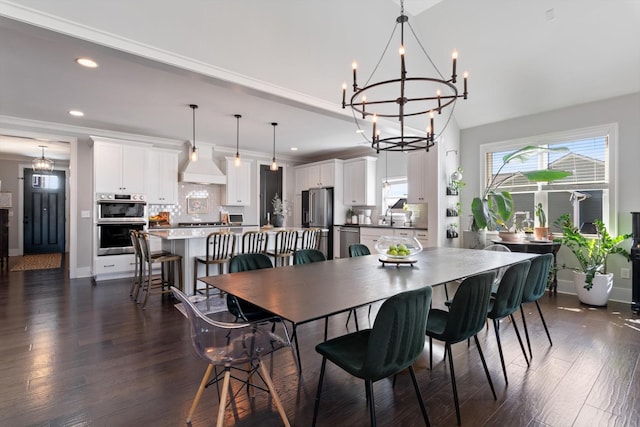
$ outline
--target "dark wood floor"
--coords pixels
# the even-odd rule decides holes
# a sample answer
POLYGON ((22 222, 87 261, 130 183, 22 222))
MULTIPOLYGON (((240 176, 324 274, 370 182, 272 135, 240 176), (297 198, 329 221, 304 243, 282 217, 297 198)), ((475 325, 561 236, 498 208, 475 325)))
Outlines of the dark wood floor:
MULTIPOLYGON (((174 308, 172 299, 155 295, 145 311, 128 299, 129 281, 101 282, 94 286, 89 279, 67 280, 65 269, 21 272, 4 272, 0 276, 0 426, 184 426, 184 420, 206 365, 191 350, 187 320, 174 308)), ((572 295, 543 296, 543 309, 555 344, 550 348, 533 304, 528 309, 535 356, 527 369, 511 325, 504 321, 501 329, 510 385, 505 386, 492 329, 479 334, 499 399, 493 401, 475 348, 460 342, 453 349, 464 426, 640 426, 640 318, 626 304, 612 303, 604 309, 580 305, 572 295)), ((320 361, 313 347, 322 338, 323 324, 319 322, 300 326, 304 371, 299 379, 290 352, 280 351, 267 361, 290 421, 293 426, 308 426, 311 422, 320 361)), ((363 383, 328 364, 319 422, 319 426, 369 426, 363 383)), ((428 352, 418 362, 417 376, 433 426, 456 426, 448 368, 442 361, 442 347, 436 348, 433 372, 428 370, 428 352)), ((374 384, 379 426, 422 426, 420 413, 408 374, 402 374, 393 390, 390 379, 374 384)), ((227 410, 227 425, 246 426, 280 425, 278 415, 266 394, 258 391, 252 401, 241 391, 233 406, 227 410)), ((195 415, 193 426, 215 426, 217 393, 208 388, 195 415)), ((345 316, 336 316, 330 322, 330 336, 345 334, 345 316)), ((366 309, 359 310, 360 324, 366 324, 366 309)), ((434 305, 442 305, 442 295, 434 293, 434 305)))

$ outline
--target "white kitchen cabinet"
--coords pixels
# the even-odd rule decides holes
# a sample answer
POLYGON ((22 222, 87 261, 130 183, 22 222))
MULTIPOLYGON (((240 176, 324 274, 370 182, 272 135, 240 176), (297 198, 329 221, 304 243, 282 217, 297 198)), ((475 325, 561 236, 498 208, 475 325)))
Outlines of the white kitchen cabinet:
POLYGON ((335 161, 329 161, 313 164, 307 166, 307 182, 308 188, 333 187, 335 184, 335 161))
POLYGON ((249 206, 251 203, 251 166, 254 161, 242 159, 239 166, 235 166, 235 158, 226 157, 226 167, 227 181, 225 194, 226 198, 223 205, 228 206, 249 206))
POLYGON ((344 161, 343 202, 345 205, 358 206, 371 206, 375 205, 376 199, 375 195, 376 165, 376 158, 372 157, 364 157, 344 161))
POLYGON ((155 149, 147 151, 147 169, 146 182, 147 188, 146 192, 147 196, 147 200, 149 204, 163 204, 172 205, 178 203, 178 153, 174 151, 155 149))
POLYGON ((394 236, 394 230, 390 228, 378 228, 360 227, 360 243, 367 246, 371 253, 376 253, 375 246, 380 237, 385 236, 394 236))
POLYGON ((299 166, 295 168, 294 176, 295 180, 295 193, 298 194, 309 189, 308 178, 308 168, 305 166, 299 166))
POLYGON ((423 150, 419 150, 412 153, 408 154, 407 172, 408 178, 408 194, 407 203, 427 203, 427 162, 426 156, 430 154, 423 150))
POLYGON ((140 194, 145 193, 146 163, 146 155, 147 147, 126 145, 126 142, 118 143, 95 141, 93 149, 94 157, 95 192, 131 194, 137 193, 140 194))
POLYGON ((423 248, 427 248, 429 246, 428 235, 428 230, 415 230, 414 233, 414 237, 419 241, 423 248))

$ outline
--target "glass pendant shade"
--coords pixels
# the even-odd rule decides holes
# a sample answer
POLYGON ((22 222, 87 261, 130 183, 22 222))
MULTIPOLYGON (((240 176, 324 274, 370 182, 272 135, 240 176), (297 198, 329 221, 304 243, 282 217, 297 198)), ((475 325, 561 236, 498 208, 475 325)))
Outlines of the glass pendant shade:
POLYGON ((273 154, 272 161, 270 169, 272 171, 276 171, 278 170, 278 166, 275 155, 275 130, 278 123, 274 122, 270 123, 273 127, 273 154))
POLYGON ((241 161, 239 151, 239 120, 242 116, 238 114, 235 114, 234 117, 236 118, 237 122, 237 132, 236 151, 234 163, 235 166, 238 167, 241 165, 241 161))
POLYGON ((196 146, 195 131, 195 111, 198 107, 199 106, 195 104, 191 104, 188 106, 192 109, 193 125, 193 131, 192 148, 190 156, 190 160, 194 162, 198 160, 198 155, 196 146))

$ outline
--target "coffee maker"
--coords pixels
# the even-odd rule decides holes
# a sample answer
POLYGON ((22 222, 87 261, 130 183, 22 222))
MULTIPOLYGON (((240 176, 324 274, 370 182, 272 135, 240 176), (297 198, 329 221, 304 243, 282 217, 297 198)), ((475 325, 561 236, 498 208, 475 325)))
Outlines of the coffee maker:
POLYGON ((632 235, 633 239, 630 252, 632 265, 632 302, 631 309, 636 312, 640 313, 640 212, 631 212, 632 218, 632 235))

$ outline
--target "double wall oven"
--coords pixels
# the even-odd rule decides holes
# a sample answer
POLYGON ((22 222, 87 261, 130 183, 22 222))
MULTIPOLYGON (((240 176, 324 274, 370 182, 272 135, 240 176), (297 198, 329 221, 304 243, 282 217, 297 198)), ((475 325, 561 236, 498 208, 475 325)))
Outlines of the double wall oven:
POLYGON ((126 254, 134 252, 129 235, 130 229, 144 230, 147 224, 147 205, 145 196, 140 194, 120 194, 98 193, 96 197, 97 203, 96 218, 97 238, 97 256, 126 254))

